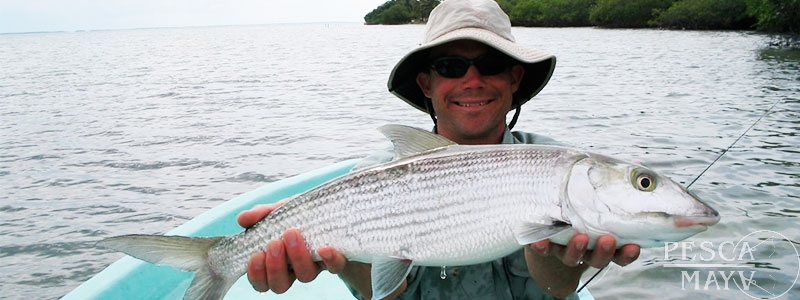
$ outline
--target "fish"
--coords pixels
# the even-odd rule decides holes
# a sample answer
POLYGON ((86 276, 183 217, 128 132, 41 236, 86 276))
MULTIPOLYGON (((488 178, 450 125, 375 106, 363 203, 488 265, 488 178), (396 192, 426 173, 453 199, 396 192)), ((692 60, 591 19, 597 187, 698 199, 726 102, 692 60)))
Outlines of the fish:
POLYGON ((265 250, 269 240, 280 239, 286 229, 298 229, 305 237, 312 259, 321 260, 316 250, 326 246, 335 248, 349 260, 370 263, 373 299, 382 299, 398 288, 414 266, 460 266, 480 263, 504 257, 529 244, 546 239, 564 245, 575 233, 586 233, 590 238, 589 250, 600 235, 613 235, 619 245, 634 243, 646 248, 682 240, 703 231, 720 220, 719 213, 674 181, 641 165, 568 147, 526 144, 480 145, 459 145, 443 137, 421 129, 400 125, 384 125, 378 129, 394 144, 394 159, 387 163, 352 171, 294 197, 251 227, 235 235, 211 237, 194 237, 151 235, 126 235, 106 238, 98 242, 99 246, 123 252, 141 260, 195 273, 184 299, 222 299, 229 288, 245 273, 251 254, 265 250))

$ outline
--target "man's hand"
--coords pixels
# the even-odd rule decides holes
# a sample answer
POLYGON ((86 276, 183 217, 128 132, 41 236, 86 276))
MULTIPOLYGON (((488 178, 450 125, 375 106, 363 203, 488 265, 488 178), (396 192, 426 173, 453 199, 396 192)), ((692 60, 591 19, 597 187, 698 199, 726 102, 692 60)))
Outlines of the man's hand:
POLYGON ((567 246, 551 243, 547 240, 537 242, 530 245, 530 248, 536 253, 543 256, 551 255, 560 260, 564 265, 571 266, 577 266, 585 264, 595 268, 601 268, 607 266, 611 261, 621 266, 628 265, 637 259, 640 253, 640 246, 632 244, 623 245, 620 249, 616 249, 616 241, 613 236, 607 235, 599 237, 593 250, 587 250, 586 247, 589 242, 589 237, 585 234, 577 234, 570 239, 567 246))
POLYGON ((616 249, 616 241, 613 236, 607 235, 599 237, 593 250, 586 250, 590 238, 585 234, 577 234, 570 239, 568 245, 564 246, 551 243, 547 240, 536 242, 525 247, 525 254, 529 272, 540 287, 557 297, 565 297, 575 291, 582 273, 590 266, 597 268, 602 268, 613 262, 621 266, 628 265, 637 259, 640 253, 639 245, 629 244, 623 245, 620 249, 616 249))
MULTIPOLYGON (((313 262, 304 239, 298 230, 289 229, 284 232, 283 239, 270 241, 265 252, 255 253, 251 258, 247 268, 248 279, 255 290, 262 292, 271 291, 279 294, 288 290, 295 281, 308 282, 314 280, 321 271, 325 269, 332 273, 336 274, 344 270, 347 261, 341 253, 330 247, 323 247, 318 249, 318 253, 323 260, 319 262, 313 262)), ((284 199, 272 204, 258 205, 249 210, 240 213, 237 220, 240 226, 247 228, 252 226, 290 199, 284 199)))

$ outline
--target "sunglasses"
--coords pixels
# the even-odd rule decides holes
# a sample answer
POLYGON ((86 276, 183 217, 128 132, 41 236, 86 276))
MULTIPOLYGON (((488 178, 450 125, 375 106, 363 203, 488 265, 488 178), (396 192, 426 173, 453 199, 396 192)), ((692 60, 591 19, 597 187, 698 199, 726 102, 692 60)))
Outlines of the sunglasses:
POLYGON ((509 65, 509 60, 505 57, 498 55, 484 55, 473 59, 469 59, 457 56, 450 56, 438 58, 432 61, 431 65, 431 69, 435 70, 440 76, 448 78, 459 78, 464 76, 471 65, 475 65, 480 74, 487 76, 496 75, 505 72, 509 65))

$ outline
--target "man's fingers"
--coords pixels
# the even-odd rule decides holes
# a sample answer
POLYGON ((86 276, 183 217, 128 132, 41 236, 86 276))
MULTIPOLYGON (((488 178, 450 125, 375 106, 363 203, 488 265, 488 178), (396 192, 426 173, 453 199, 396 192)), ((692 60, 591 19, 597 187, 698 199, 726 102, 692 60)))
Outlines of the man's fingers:
POLYGON ((250 261, 248 265, 247 277, 254 289, 260 292, 265 292, 269 290, 269 287, 267 283, 267 277, 266 273, 265 264, 266 253, 262 252, 257 252, 252 256, 250 261))
POLYGON ((598 238, 597 242, 593 250, 591 251, 589 259, 586 262, 593 267, 598 268, 602 268, 606 266, 611 262, 614 257, 615 252, 616 248, 616 240, 611 236, 606 235, 598 238))
POLYGON ((244 228, 248 228, 254 225, 259 221, 265 217, 275 209, 279 206, 276 202, 271 204, 263 204, 257 205, 250 209, 242 212, 237 216, 237 221, 240 226, 244 228))
POLYGON ((616 239, 610 235, 603 235, 598 238, 592 250, 588 250, 589 237, 585 234, 576 234, 570 240, 567 246, 551 243, 547 240, 535 242, 528 246, 531 252, 541 256, 553 256, 558 259, 564 264, 568 266, 579 266, 583 265, 598 268, 606 267, 612 261, 621 266, 628 265, 637 259, 640 254, 640 246, 633 244, 627 244, 618 249, 616 247, 616 239))
POLYGON ((257 205, 250 209, 242 212, 237 216, 237 221, 240 226, 244 228, 248 228, 254 225, 273 211, 287 202, 294 197, 290 197, 281 200, 274 203, 266 204, 261 204, 257 205))
POLYGON ((318 253, 323 260, 322 263, 323 265, 330 273, 337 274, 343 271, 346 266, 347 261, 343 254, 339 253, 335 248, 329 247, 323 247, 318 250, 318 253))
POLYGON ((640 246, 633 244, 627 244, 618 249, 614 258, 614 262, 621 266, 625 266, 629 264, 639 258, 640 252, 640 246))
POLYGON ((267 249, 266 266, 267 284, 272 291, 279 294, 288 290, 295 279, 288 269, 283 241, 279 240, 273 240, 268 245, 267 249))
POLYGON ((561 259, 564 264, 568 266, 576 266, 584 264, 584 255, 586 251, 589 239, 589 237, 585 234, 577 234, 572 237, 567 246, 565 250, 561 259))
POLYGON ((320 267, 313 261, 308 250, 308 248, 300 232, 294 229, 289 229, 284 233, 283 240, 288 258, 292 266, 295 276, 302 282, 309 282, 316 278, 320 271, 320 267))
POLYGON ((535 253, 542 256, 546 256, 550 254, 550 244, 549 240, 544 240, 533 243, 530 245, 530 249, 535 253))

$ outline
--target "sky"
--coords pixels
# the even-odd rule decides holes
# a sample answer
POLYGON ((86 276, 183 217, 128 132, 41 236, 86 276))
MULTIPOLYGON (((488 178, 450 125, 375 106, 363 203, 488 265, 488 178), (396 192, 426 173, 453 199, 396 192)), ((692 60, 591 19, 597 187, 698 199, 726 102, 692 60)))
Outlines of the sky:
POLYGON ((362 17, 387 0, 135 0, 107 0, 0 0, 0 33, 123 29, 136 28, 231 25, 320 22, 365 22, 362 17))

